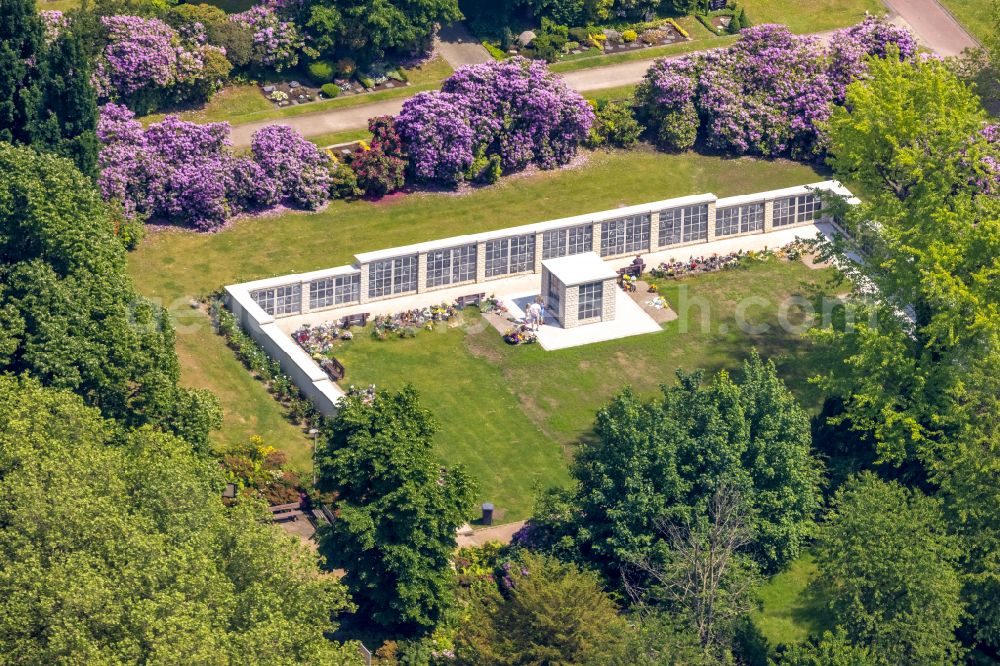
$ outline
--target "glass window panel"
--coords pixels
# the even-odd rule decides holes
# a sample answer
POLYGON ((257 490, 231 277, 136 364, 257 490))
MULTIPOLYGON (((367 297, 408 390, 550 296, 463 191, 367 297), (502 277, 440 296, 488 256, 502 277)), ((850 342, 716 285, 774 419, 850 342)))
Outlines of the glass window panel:
POLYGON ((749 233, 763 230, 764 207, 764 203, 755 203, 740 207, 740 233, 749 233))
POLYGON ((578 307, 578 318, 581 320, 602 316, 603 310, 603 282, 596 282, 581 285, 579 286, 578 307))
POLYGON ((369 265, 369 297, 377 297, 415 291, 417 286, 417 254, 374 262, 369 265))
POLYGON ((729 236, 739 233, 740 225, 741 207, 728 207, 717 209, 716 214, 716 228, 715 230, 716 236, 729 236))
POLYGON ((593 251, 593 225, 587 225, 575 227, 568 230, 568 243, 567 254, 571 255, 593 251))
POLYGON ((251 297, 267 314, 274 315, 275 311, 275 289, 267 289, 265 290, 258 290, 251 292, 251 297))
POLYGON ((504 239, 487 241, 485 251, 485 276, 490 277, 508 273, 509 239, 504 239))
POLYGON ((811 194, 798 196, 797 207, 797 222, 803 222, 814 221, 817 217, 817 213, 821 208, 822 204, 821 200, 818 196, 811 194))
POLYGON ((360 301, 360 275, 356 274, 354 275, 342 276, 335 278, 334 299, 336 304, 342 304, 360 301))
POLYGON ((701 240, 707 240, 708 222, 708 205, 697 205, 683 208, 683 227, 682 236, 683 242, 689 242, 701 240))
POLYGON ((567 253, 567 247, 568 229, 558 229, 544 232, 543 237, 543 259, 546 259, 565 256, 567 253))
POLYGON ((452 280, 451 266, 452 260, 452 253, 450 249, 432 251, 427 253, 427 265, 426 286, 432 287, 450 284, 452 280))
POLYGON ((274 315, 280 315, 295 314, 301 312, 301 284, 278 287, 275 291, 275 296, 274 315))
POLYGON ((682 209, 672 209, 660 212, 660 221, 658 245, 664 247, 681 243, 682 239, 681 231, 682 227, 682 209))
POLYGON ((776 199, 774 202, 773 219, 773 226, 776 227, 789 225, 795 223, 795 197, 776 199))
POLYGON ((535 236, 532 234, 510 238, 510 263, 509 272, 513 273, 530 271, 534 271, 535 243, 535 236))
POLYGON ((310 309, 319 309, 329 307, 335 304, 335 286, 333 278, 325 278, 311 281, 309 285, 310 303, 309 305, 310 309))
POLYGON ((619 219, 601 223, 601 233, 600 256, 608 256, 619 255, 625 253, 625 223, 624 219, 619 219))

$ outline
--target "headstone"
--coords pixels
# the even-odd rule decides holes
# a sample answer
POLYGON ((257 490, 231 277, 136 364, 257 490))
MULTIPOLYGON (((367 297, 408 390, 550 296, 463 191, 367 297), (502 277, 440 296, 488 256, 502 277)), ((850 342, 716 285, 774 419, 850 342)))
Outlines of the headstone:
POLYGON ((529 46, 531 43, 537 36, 533 31, 527 30, 518 35, 518 42, 523 46, 529 46))
POLYGON ((709 0, 709 11, 718 11, 726 8, 727 4, 727 0, 709 0))
POLYGON ((300 86, 299 82, 295 81, 291 81, 288 85, 291 90, 300 86))
POLYGON ((270 93, 274 92, 275 88, 275 86, 271 85, 265 85, 262 90, 266 93, 270 93))
POLYGON ((387 82, 385 85, 386 88, 393 88, 395 87, 395 83, 391 82, 387 82))
POLYGON ((488 502, 482 504, 482 525, 492 525, 493 517, 494 507, 493 503, 488 502))

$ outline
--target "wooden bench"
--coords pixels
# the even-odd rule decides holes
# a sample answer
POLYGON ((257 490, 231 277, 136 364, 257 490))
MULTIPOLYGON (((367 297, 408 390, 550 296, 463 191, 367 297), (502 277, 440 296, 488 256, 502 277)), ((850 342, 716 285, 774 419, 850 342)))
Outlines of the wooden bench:
POLYGON ((638 278, 645 270, 645 263, 638 257, 629 265, 616 271, 619 278, 626 276, 626 275, 638 278))
POLYGON ((343 364, 338 360, 334 358, 325 358, 320 361, 320 366, 332 379, 337 380, 343 379, 346 373, 346 370, 343 364))
POLYGON ((273 514, 273 522, 281 522, 289 520, 297 521, 300 516, 305 516, 304 512, 298 510, 290 511, 273 514))
POLYGON ((341 323, 341 328, 348 329, 354 326, 365 326, 370 315, 370 313, 359 313, 356 314, 344 316, 341 323))
POLYGON ((469 305, 475 305, 479 306, 486 298, 486 293, 479 293, 477 294, 472 294, 459 297, 456 301, 456 303, 459 308, 463 308, 469 305))

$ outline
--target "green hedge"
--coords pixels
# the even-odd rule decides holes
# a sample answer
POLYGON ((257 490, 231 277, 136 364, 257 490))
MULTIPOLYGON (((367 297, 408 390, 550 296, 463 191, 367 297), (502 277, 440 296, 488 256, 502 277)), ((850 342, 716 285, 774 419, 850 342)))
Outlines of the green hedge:
POLYGON ((322 84, 332 82, 335 77, 336 69, 334 64, 326 60, 317 60, 308 65, 308 72, 309 76, 315 83, 322 84))

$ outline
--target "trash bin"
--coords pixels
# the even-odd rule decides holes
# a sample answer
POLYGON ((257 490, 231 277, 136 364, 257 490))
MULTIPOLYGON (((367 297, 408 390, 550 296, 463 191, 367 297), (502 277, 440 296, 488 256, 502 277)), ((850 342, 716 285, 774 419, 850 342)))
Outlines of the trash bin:
POLYGON ((482 525, 492 525, 494 506, 492 503, 487 502, 482 505, 482 525))

